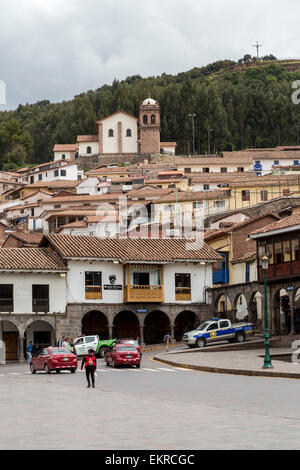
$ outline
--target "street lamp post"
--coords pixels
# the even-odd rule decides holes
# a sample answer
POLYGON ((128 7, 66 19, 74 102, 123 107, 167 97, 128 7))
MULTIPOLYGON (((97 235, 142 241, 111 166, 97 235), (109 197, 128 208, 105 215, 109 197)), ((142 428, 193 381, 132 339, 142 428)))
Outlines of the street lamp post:
POLYGON ((267 272, 269 265, 269 259, 267 255, 265 253, 261 259, 261 265, 264 272, 264 297, 265 319, 265 332, 264 336, 265 340, 264 345, 265 343, 265 355, 264 360, 263 369, 269 368, 273 368, 270 355, 269 348, 270 345, 269 340, 268 316, 267 299, 267 272))
POLYGON ((196 114, 194 113, 190 113, 189 116, 192 117, 192 124, 193 140, 193 155, 195 155, 195 134, 194 119, 196 116, 196 114))

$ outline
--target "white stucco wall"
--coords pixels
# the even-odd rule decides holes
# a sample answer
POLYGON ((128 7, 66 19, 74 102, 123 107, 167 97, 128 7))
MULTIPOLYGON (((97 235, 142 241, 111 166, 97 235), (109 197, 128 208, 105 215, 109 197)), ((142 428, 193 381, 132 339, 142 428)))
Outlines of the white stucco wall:
POLYGON ((69 159, 73 158, 73 156, 74 152, 58 151, 60 152, 54 152, 54 161, 62 160, 62 156, 65 155, 65 159, 69 159))
POLYGON ((212 287, 212 265, 200 265, 200 263, 195 264, 189 263, 176 263, 164 266, 164 281, 165 303, 184 303, 189 304, 192 302, 205 302, 205 292, 204 287, 212 287), (191 302, 189 301, 184 302, 175 300, 175 273, 191 273, 191 302))
POLYGON ((98 190, 99 179, 96 177, 88 177, 79 184, 76 188, 76 193, 79 194, 99 195, 101 193, 98 190))
MULTIPOLYGON (((68 265, 69 269, 67 277, 67 299, 68 303, 88 303, 92 304, 99 303, 123 303, 124 289, 120 290, 104 290, 104 284, 110 285, 109 276, 113 274, 116 276, 116 284, 123 285, 123 265, 105 261, 101 262, 97 261, 69 261, 68 265), (102 299, 91 300, 85 299, 85 272, 89 271, 102 272, 102 299)), ((175 301, 175 273, 191 273, 191 286, 192 300, 183 303, 190 304, 192 302, 204 302, 204 287, 212 287, 212 265, 204 265, 189 263, 173 263, 168 265, 164 265, 164 283, 165 303, 182 303, 182 301, 175 301)), ((152 281, 155 283, 154 276, 152 281)))
POLYGON ((102 121, 103 127, 103 153, 118 153, 118 122, 122 122, 122 153, 137 153, 137 121, 135 118, 122 113, 118 113, 102 121), (132 135, 131 137, 126 137, 126 133, 127 129, 131 129, 132 135), (113 137, 108 137, 109 129, 111 129, 115 132, 113 137))
POLYGON ((105 261, 101 262, 97 261, 69 261, 68 265, 69 271, 67 277, 67 284, 68 288, 67 293, 67 297, 68 303, 123 303, 123 290, 104 290, 104 284, 110 285, 109 276, 112 275, 116 275, 116 284, 123 284, 123 266, 120 264, 115 264, 112 262, 105 261), (91 271, 102 272, 102 300, 90 300, 85 298, 85 272, 93 272, 91 271))
POLYGON ((28 273, 24 274, 0 273, 0 284, 13 284, 14 310, 13 314, 28 314, 32 313, 32 285, 49 285, 49 305, 50 313, 64 313, 66 309, 66 278, 62 277, 58 274, 46 273, 28 273))
POLYGON ((99 153, 99 143, 98 141, 94 141, 92 142, 80 142, 79 145, 78 155, 81 156, 98 155, 99 153), (91 147, 91 152, 89 155, 87 152, 87 148, 90 147, 91 147))

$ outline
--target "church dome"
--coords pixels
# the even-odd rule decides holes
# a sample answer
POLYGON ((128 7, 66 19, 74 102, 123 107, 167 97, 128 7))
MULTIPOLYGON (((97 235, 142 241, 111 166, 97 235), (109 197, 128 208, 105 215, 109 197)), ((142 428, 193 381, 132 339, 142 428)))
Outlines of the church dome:
POLYGON ((153 99, 149 97, 150 98, 145 99, 142 104, 145 105, 156 105, 156 101, 153 99))

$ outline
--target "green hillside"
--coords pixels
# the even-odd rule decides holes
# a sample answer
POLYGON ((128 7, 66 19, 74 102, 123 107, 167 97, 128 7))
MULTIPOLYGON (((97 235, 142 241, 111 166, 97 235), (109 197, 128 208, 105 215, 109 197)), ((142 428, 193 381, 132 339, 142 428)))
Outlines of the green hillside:
POLYGON ((188 113, 195 112, 195 144, 197 153, 206 153, 208 149, 208 134, 210 134, 210 143, 211 151, 216 153, 225 150, 237 150, 250 147, 272 147, 278 145, 292 145, 299 144, 300 121, 299 106, 292 103, 292 81, 300 79, 300 61, 281 61, 264 59, 260 62, 246 56, 238 62, 228 61, 220 61, 174 75, 164 74, 160 76, 143 78, 138 75, 129 77, 122 81, 115 80, 111 85, 104 85, 96 90, 83 93, 71 100, 60 103, 53 103, 42 101, 32 105, 20 105, 16 110, 0 113, 0 168, 11 169, 29 164, 41 163, 52 159, 52 148, 55 143, 71 143, 76 141, 77 134, 95 134, 95 121, 117 110, 122 109, 137 116, 140 103, 149 94, 160 102, 162 127, 161 141, 177 141, 179 154, 187 154, 192 152, 192 123, 188 113))

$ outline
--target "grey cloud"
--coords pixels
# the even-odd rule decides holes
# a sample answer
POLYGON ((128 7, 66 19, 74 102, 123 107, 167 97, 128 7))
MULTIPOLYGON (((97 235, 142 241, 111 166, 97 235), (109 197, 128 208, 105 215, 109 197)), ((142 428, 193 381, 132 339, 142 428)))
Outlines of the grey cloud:
POLYGON ((153 0, 149 2, 137 0, 13 0, 9 2, 0 0, 1 9, 0 40, 0 55, 1 59, 0 79, 5 81, 7 88, 7 105, 12 108, 20 103, 33 102, 44 99, 59 101, 72 98, 76 94, 111 82, 115 77, 121 79, 138 73, 144 76, 166 73, 177 73, 221 59, 237 59, 247 53, 255 54, 255 50, 251 47, 257 39, 263 44, 262 53, 273 53, 280 57, 297 57, 299 40, 298 23, 300 7, 296 0, 288 0, 284 3, 254 0, 250 3, 237 0, 153 0))

